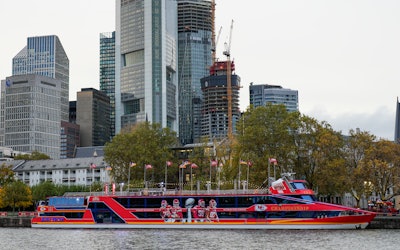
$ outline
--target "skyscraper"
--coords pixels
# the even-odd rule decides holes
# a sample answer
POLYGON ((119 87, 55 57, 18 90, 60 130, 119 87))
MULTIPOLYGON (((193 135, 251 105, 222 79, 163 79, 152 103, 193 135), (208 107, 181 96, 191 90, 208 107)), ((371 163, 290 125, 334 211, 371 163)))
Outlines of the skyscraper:
POLYGON ((110 99, 110 127, 111 125, 110 131, 111 139, 115 134, 115 32, 106 32, 100 34, 100 90, 105 93, 110 99))
POLYGON ((61 81, 50 77, 33 74, 26 74, 7 77, 1 84, 1 95, 0 132, 0 144, 18 151, 27 152, 37 151, 45 154, 54 159, 60 159, 60 154, 61 110, 60 101, 63 90, 61 86, 61 81))
POLYGON ((81 91, 77 93, 76 118, 76 123, 80 125, 80 146, 84 147, 93 146, 103 146, 106 142, 110 141, 110 100, 108 96, 103 92, 92 88, 82 88, 81 91))
POLYGON ((68 122, 69 104, 69 60, 59 39, 56 35, 49 36, 27 37, 27 45, 13 58, 12 65, 12 75, 36 74, 45 76, 56 79, 60 81, 62 90, 60 103, 61 105, 61 120, 68 122))
POLYGON ((209 75, 209 68, 212 63, 212 31, 211 0, 178 0, 178 68, 179 74, 178 78, 179 86, 179 137, 182 144, 189 144, 199 140, 201 135, 200 130, 201 108, 202 96, 200 79, 205 76, 209 75))
POLYGON ((395 125, 394 142, 396 143, 400 143, 400 105, 399 98, 397 98, 396 103, 396 110, 395 125))
POLYGON ((260 106, 264 106, 268 103, 275 104, 285 104, 287 111, 291 112, 294 111, 298 111, 298 91, 284 88, 281 87, 283 86, 275 85, 262 84, 256 85, 250 83, 249 91, 250 95, 250 104, 256 107, 260 106))
POLYGON ((116 105, 116 134, 123 127, 147 120, 153 123, 159 123, 163 127, 168 127, 178 133, 177 80, 177 6, 176 0, 116 0, 116 73, 115 101, 116 105))
MULTIPOLYGON (((220 62, 215 62, 213 66, 210 69, 210 75, 201 79, 201 85, 204 99, 202 107, 202 111, 201 128, 202 136, 206 136, 210 139, 219 139, 229 137, 229 126, 228 109, 229 109, 227 76, 228 70, 228 61, 222 61, 220 62)), ((233 61, 231 64, 231 99, 232 121, 232 133, 236 133, 236 124, 240 116, 239 100, 240 78, 239 76, 233 73, 235 70, 235 65, 233 61)))

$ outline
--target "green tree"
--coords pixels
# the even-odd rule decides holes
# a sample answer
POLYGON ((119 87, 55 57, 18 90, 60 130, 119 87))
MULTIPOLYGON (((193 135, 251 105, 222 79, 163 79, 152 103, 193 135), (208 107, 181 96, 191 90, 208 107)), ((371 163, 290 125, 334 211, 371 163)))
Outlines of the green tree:
POLYGON ((16 160, 44 160, 49 159, 51 158, 47 155, 43 153, 36 151, 34 151, 30 154, 24 154, 18 155, 13 158, 16 160))
POLYGON ((105 145, 104 152, 104 160, 112 167, 111 174, 116 182, 127 182, 128 179, 133 180, 143 180, 144 168, 145 164, 150 164, 153 168, 146 171, 147 180, 149 180, 161 182, 164 178, 164 173, 166 161, 173 159, 171 148, 177 145, 177 140, 176 133, 168 128, 161 128, 160 124, 151 124, 148 122, 144 122, 124 130, 113 138, 113 140, 105 145), (129 170, 130 164, 132 162, 137 165, 129 170), (129 171, 132 176, 128 177, 129 171))
POLYGON ((57 188, 55 184, 51 182, 47 181, 46 181, 32 187, 32 197, 33 201, 38 202, 36 201, 44 200, 48 197, 51 196, 55 196, 60 194, 57 192, 57 188))
POLYGON ((14 213, 16 208, 21 209, 19 208, 24 208, 28 207, 32 205, 32 196, 31 189, 24 183, 20 181, 17 181, 6 184, 3 188, 0 189, 0 198, 2 207, 12 207, 14 213))
POLYGON ((293 151, 291 147, 292 145, 292 137, 290 127, 294 120, 298 116, 298 112, 288 113, 284 105, 275 105, 267 104, 266 106, 262 106, 255 108, 251 107, 246 110, 242 117, 241 121, 237 123, 237 143, 235 162, 232 166, 237 170, 236 176, 240 168, 238 168, 240 159, 251 158, 253 161, 252 176, 251 180, 256 183, 261 184, 266 178, 268 174, 268 158, 276 158, 280 163, 275 171, 279 172, 286 171, 280 167, 290 165, 291 156, 293 151))

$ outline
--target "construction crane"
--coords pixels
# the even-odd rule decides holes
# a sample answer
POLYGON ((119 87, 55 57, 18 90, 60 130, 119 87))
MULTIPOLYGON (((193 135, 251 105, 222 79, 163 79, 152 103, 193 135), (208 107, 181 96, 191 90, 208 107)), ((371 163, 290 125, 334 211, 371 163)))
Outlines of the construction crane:
POLYGON ((212 48, 212 65, 214 65, 214 63, 215 63, 217 59, 216 58, 216 49, 218 44, 219 38, 221 34, 222 28, 222 26, 221 26, 218 33, 217 37, 215 41, 213 39, 212 43, 213 41, 212 48))
POLYGON ((228 43, 225 42, 225 50, 223 53, 227 58, 227 72, 226 70, 227 78, 227 91, 228 111, 228 138, 231 139, 232 137, 233 130, 232 113, 232 86, 231 71, 232 73, 231 66, 232 68, 230 57, 230 52, 232 36, 233 24, 233 19, 231 22, 229 38, 228 43))

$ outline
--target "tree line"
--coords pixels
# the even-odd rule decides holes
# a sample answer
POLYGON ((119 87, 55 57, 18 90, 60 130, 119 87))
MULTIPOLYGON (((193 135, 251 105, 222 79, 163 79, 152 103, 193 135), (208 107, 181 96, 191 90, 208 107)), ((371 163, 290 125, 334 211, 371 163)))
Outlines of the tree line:
POLYGON ((359 202, 363 195, 368 196, 373 193, 386 201, 399 193, 399 180, 400 146, 396 143, 383 139, 378 139, 370 132, 352 128, 345 137, 341 131, 335 131, 327 121, 320 121, 297 112, 288 112, 284 105, 268 105, 255 108, 250 106, 236 123, 236 132, 232 137, 221 140, 206 138, 188 154, 186 159, 180 159, 176 134, 167 128, 161 128, 160 124, 141 123, 123 130, 105 145, 104 153, 105 161, 112 167, 111 174, 116 182, 131 182, 124 187, 143 187, 146 180, 156 184, 164 181, 167 175, 168 183, 184 182, 184 188, 189 189, 189 181, 205 183, 211 179, 213 187, 232 188, 240 175, 242 180, 249 180, 249 187, 264 188, 269 173, 271 178, 273 172, 277 179, 283 173, 296 173, 296 178, 308 180, 309 186, 323 196, 340 196, 348 192, 359 202), (270 159, 277 159, 278 165, 272 165, 268 163, 270 159), (196 168, 191 169, 190 163, 195 163, 196 168), (145 169, 146 165, 152 165, 151 169, 145 169), (210 141, 214 147, 209 146, 210 141))
MULTIPOLYGON (((140 123, 124 129, 104 146, 104 159, 110 167, 110 174, 114 182, 125 184, 125 188, 143 188, 148 181, 150 187, 157 187, 167 179, 168 188, 175 187, 188 189, 200 182, 202 190, 208 182, 214 188, 231 188, 241 185, 237 180, 248 181, 248 188, 266 188, 267 176, 279 178, 284 173, 295 173, 297 179, 305 179, 318 195, 327 196, 341 196, 346 193, 350 193, 358 203, 362 197, 374 194, 385 201, 400 193, 399 172, 400 144, 383 139, 378 139, 370 132, 352 128, 345 137, 341 131, 335 131, 327 121, 320 121, 297 112, 288 112, 284 105, 268 105, 255 108, 250 106, 236 123, 236 132, 233 136, 219 140, 204 137, 198 145, 189 151, 179 145, 176 133, 168 128, 162 128, 160 124, 140 123), (276 159, 278 164, 270 164, 270 159, 276 159)), ((15 177, 11 167, 3 163, 0 168, 0 208, 18 209, 31 206, 36 202, 52 195, 62 195, 68 191, 102 191, 102 183, 95 183, 90 187, 57 185, 47 182, 31 187, 19 181, 15 177)), ((38 152, 30 157, 40 158, 45 157, 38 152)))

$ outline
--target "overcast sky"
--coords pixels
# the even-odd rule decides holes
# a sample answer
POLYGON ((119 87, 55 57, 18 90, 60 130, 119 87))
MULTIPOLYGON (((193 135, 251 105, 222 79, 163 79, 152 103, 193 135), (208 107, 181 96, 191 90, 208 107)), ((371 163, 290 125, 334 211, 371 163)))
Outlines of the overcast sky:
MULTIPOLYGON (((326 120, 336 130, 348 135, 348 130, 358 128, 383 138, 393 140, 394 132, 396 99, 400 92, 400 1, 393 0, 216 0, 216 30, 223 26, 219 42, 218 58, 225 59, 222 53, 224 42, 228 41, 231 20, 234 20, 231 45, 231 57, 235 60, 236 72, 241 78, 241 109, 245 110, 249 104, 249 83, 262 84, 273 84, 299 91, 299 111, 320 121, 326 120)), ((0 1, 1 40, 0 45, 0 80, 11 75, 12 58, 26 45, 26 38, 30 36, 58 35, 70 61, 70 100, 76 100, 76 92, 85 87, 99 88, 99 33, 115 31, 115 0, 17 0, 15 1, 0 1)))

